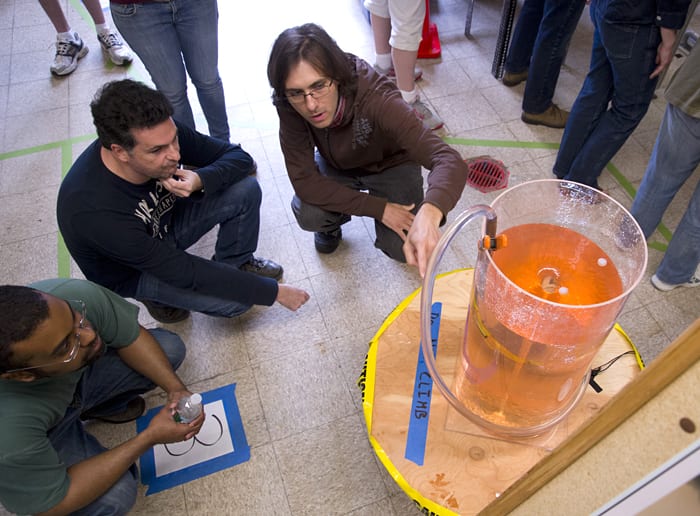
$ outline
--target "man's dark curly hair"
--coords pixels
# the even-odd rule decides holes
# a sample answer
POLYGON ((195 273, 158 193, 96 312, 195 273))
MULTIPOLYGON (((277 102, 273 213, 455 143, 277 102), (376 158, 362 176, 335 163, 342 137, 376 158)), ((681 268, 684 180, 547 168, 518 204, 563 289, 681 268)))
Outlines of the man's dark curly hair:
POLYGON ((167 120, 173 113, 172 105, 162 93, 136 81, 127 79, 105 83, 96 94, 90 105, 94 123, 101 145, 105 148, 110 149, 112 144, 119 145, 128 151, 134 148, 135 143, 130 130, 135 129, 151 128, 167 120))
POLYGON ((346 96, 354 93, 357 88, 357 78, 351 56, 343 51, 324 29, 314 23, 309 23, 287 29, 280 34, 273 45, 269 59, 267 71, 269 83, 273 89, 272 102, 277 106, 283 106, 291 108, 285 95, 285 84, 291 69, 301 61, 306 61, 322 74, 336 82, 340 96, 346 96))
POLYGON ((36 331, 37 327, 49 317, 49 309, 47 301, 39 291, 24 286, 6 285, 0 285, 0 292, 0 337, 0 373, 12 369, 26 366, 26 364, 12 363, 13 344, 27 339, 36 331))

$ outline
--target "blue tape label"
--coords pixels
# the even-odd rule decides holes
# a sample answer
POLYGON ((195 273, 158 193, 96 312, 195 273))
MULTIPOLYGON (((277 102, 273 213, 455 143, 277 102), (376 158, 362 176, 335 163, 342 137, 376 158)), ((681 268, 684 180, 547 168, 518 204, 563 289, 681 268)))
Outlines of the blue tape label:
MULTIPOLYGON (((418 358, 415 377, 411 411, 407 436, 405 458, 419 465, 423 465, 427 435, 432 394, 433 382, 426 365, 422 351, 422 345, 419 345, 418 358)), ((442 303, 433 303, 431 313, 431 342, 433 355, 437 356, 437 349, 442 303)))

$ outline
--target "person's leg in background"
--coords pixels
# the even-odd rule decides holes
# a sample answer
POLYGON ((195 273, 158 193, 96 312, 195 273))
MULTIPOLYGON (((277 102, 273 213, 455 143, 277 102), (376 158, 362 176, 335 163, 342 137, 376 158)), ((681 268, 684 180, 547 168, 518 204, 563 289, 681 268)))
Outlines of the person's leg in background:
POLYGON ((591 54, 590 67, 581 89, 574 103, 566 124, 553 170, 555 176, 562 179, 568 174, 580 150, 596 127, 607 108, 613 92, 613 78, 612 69, 608 59, 606 50, 602 42, 597 20, 595 2, 590 7, 590 14, 594 27, 593 44, 591 54))
POLYGON ((173 118, 193 129, 196 129, 194 118, 187 94, 187 78, 182 56, 179 38, 172 21, 173 8, 170 2, 153 2, 141 4, 123 4, 109 3, 114 23, 130 47, 134 50, 145 66, 157 88, 168 98, 174 109, 173 118))
POLYGON ((664 285, 700 286, 700 275, 698 269, 700 262, 700 182, 696 187, 686 210, 671 240, 655 275, 664 285))
POLYGON ((218 71, 218 9, 216 0, 201 0, 197 2, 184 1, 178 3, 175 27, 179 38, 186 69, 196 89, 199 101, 208 125, 209 135, 229 142, 230 136, 225 100, 223 84, 218 71))
POLYGON ((557 128, 565 127, 569 113, 553 103, 553 97, 563 63, 568 51, 569 44, 585 6, 585 0, 546 0, 543 5, 542 18, 534 45, 530 62, 528 79, 526 83, 522 104, 523 112, 521 118, 527 123, 557 128))
MULTIPOLYGON (((79 59, 85 56, 88 52, 88 48, 80 37, 77 32, 73 31, 58 0, 38 0, 41 6, 57 32, 56 53, 50 68, 53 75, 64 76, 70 74, 77 68, 79 59)), ((99 0, 83 0, 83 4, 93 20, 99 41, 103 49, 107 53, 114 64, 123 65, 130 63, 133 58, 130 52, 123 44, 118 34, 110 28, 105 19, 99 0)))
POLYGON ((525 0, 521 8, 512 36, 504 66, 505 70, 502 82, 509 87, 515 86, 528 79, 528 71, 544 10, 545 0, 525 0))
POLYGON ((94 21, 97 34, 97 38, 104 53, 108 55, 111 61, 116 65, 125 65, 131 63, 133 59, 132 54, 123 43, 122 39, 118 33, 110 28, 104 16, 100 0, 81 0, 94 21))
POLYGON ((622 26, 604 21, 604 13, 598 13, 596 29, 607 54, 612 78, 612 84, 610 108, 604 111, 581 147, 577 149, 578 153, 572 162, 565 179, 578 182, 598 188, 598 178, 604 168, 624 144, 646 113, 653 96, 658 78, 650 79, 650 75, 656 66, 657 49, 661 41, 660 29, 654 25, 622 26))
POLYGON ((416 77, 422 75, 416 73, 416 65, 418 50, 422 36, 422 31, 425 15, 425 0, 365 0, 364 4, 370 13, 377 57, 377 69, 383 73, 393 69, 397 84, 403 99, 408 103, 427 128, 433 130, 441 128, 443 123, 420 98, 415 85, 416 77), (393 65, 387 69, 387 64, 393 65))
MULTIPOLYGON (((650 160, 630 211, 639 224, 647 240, 661 222, 663 214, 681 187, 691 176, 700 162, 700 119, 688 115, 669 103, 663 118, 650 160)), ((700 184, 698 184, 681 221, 676 229, 655 275, 660 282, 652 280, 656 287, 683 285, 691 282, 700 259, 700 184)), ((695 282, 700 286, 700 278, 695 282)), ((671 288, 660 288, 665 291, 671 288)))

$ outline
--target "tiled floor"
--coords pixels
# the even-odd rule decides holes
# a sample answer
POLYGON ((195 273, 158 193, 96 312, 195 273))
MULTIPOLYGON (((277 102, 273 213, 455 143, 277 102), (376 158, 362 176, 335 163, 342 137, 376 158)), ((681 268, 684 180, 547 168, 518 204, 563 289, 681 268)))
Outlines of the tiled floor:
MULTIPOLYGON (((284 264, 286 281, 309 290, 312 299, 295 314, 279 306, 254 309, 238 319, 224 320, 198 315, 171 327, 185 338, 190 353, 179 374, 196 392, 234 383, 251 454, 249 462, 156 495, 140 498, 133 513, 181 515, 216 514, 353 514, 410 515, 419 513, 376 459, 368 443, 356 380, 361 370, 368 343, 392 308, 421 284, 415 270, 390 261, 372 246, 373 221, 355 219, 347 226, 343 243, 335 254, 320 257, 313 248, 312 236, 298 228, 288 206, 292 192, 278 145, 276 115, 270 103, 265 69, 271 42, 283 28, 308 21, 320 22, 345 49, 372 60, 371 33, 358 0, 236 2, 221 0, 220 5, 220 68, 226 91, 233 141, 239 141, 256 158, 264 194, 259 254, 284 264)), ((106 65, 83 7, 77 0, 66 1, 68 17, 92 50, 70 77, 59 79, 49 76, 55 32, 35 0, 0 0, 0 244, 1 282, 21 284, 58 275, 81 275, 60 244, 54 212, 57 188, 63 173, 94 136, 88 103, 102 82, 127 76, 149 80, 139 62, 126 69, 106 65)), ((445 135, 458 139, 456 147, 465 158, 487 153, 504 162, 510 170, 510 185, 550 176, 556 150, 538 143, 558 144, 562 131, 525 125, 519 120, 522 86, 507 89, 490 74, 501 2, 492 0, 476 3, 471 40, 463 36, 466 3, 462 0, 432 0, 430 10, 442 43, 442 59, 421 62, 424 73, 419 90, 445 120, 445 135)), ((647 273, 618 321, 649 362, 700 314, 700 289, 659 293, 647 282, 663 254, 651 248, 647 273)), ((643 122, 612 163, 634 188, 641 179, 665 106, 663 100, 655 100, 643 122)), ((592 27, 585 11, 571 47, 554 100, 564 108, 571 107, 587 69, 592 27)), ((135 428, 94 424, 94 431, 110 446, 132 435, 135 428)), ((681 191, 663 222, 673 230, 689 198, 690 188, 681 191)), ((467 187, 455 213, 477 203, 488 203, 497 193, 482 194, 467 187)), ((627 207, 631 197, 607 171, 600 184, 627 207)), ((461 248, 448 253, 448 268, 473 266, 473 256, 461 248)), ((209 257, 214 244, 211 235, 193 251, 209 257)), ((150 327, 155 324, 144 311, 141 322, 150 327)), ((148 403, 158 405, 163 401, 155 394, 148 403)))

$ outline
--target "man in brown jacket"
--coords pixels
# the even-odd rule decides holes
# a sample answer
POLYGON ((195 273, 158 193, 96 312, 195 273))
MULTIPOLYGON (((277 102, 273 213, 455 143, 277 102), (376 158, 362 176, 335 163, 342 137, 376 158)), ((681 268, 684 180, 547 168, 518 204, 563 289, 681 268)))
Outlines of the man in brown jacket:
POLYGON ((423 276, 429 258, 440 236, 439 227, 461 196, 469 170, 460 155, 424 125, 402 99, 395 85, 360 58, 344 52, 322 28, 313 23, 284 30, 274 43, 268 65, 268 76, 280 119, 280 140, 288 173, 296 194, 292 201, 293 211, 301 228, 315 233, 315 245, 318 252, 331 254, 338 246, 342 236, 340 227, 354 216, 369 216, 375 219, 376 238, 375 245, 391 258, 417 266, 423 276), (427 190, 424 194, 421 166, 429 170, 427 190))

